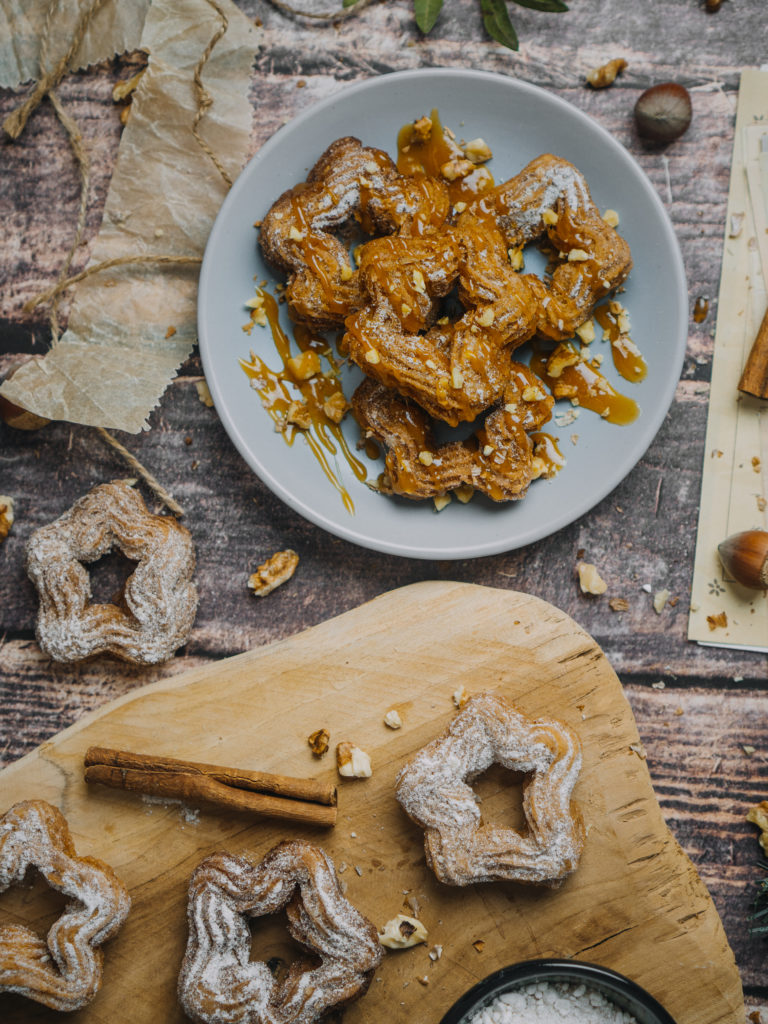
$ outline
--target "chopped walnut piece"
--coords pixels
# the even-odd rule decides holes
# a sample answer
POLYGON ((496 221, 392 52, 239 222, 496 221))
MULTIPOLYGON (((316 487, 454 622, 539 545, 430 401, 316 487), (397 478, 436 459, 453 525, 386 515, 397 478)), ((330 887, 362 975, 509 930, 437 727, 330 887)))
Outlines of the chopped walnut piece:
POLYGON ((660 615, 669 600, 670 595, 668 589, 662 589, 654 594, 653 599, 653 607, 656 614, 660 615))
POLYGON ((590 318, 576 328, 576 334, 583 344, 590 344, 595 338, 595 330, 593 318, 590 318))
POLYGON ((320 371, 321 367, 320 359, 317 353, 312 350, 306 350, 299 355, 286 360, 286 367, 294 378, 299 381, 303 381, 308 380, 320 371))
POLYGON ((571 346, 567 344, 559 344, 552 353, 546 363, 546 372, 549 377, 558 378, 562 375, 563 370, 580 362, 581 358, 578 352, 571 346))
POLYGON ((438 495, 433 498, 434 507, 437 512, 441 511, 451 503, 451 496, 447 494, 445 495, 438 495))
POLYGON ((586 80, 592 87, 597 89, 604 88, 611 85, 615 80, 618 74, 627 67, 627 61, 622 58, 616 58, 600 66, 589 71, 586 76, 586 80))
POLYGON ((323 404, 323 411, 330 421, 339 424, 350 407, 342 391, 337 391, 328 397, 323 404))
POLYGON ((641 742, 635 744, 630 744, 629 748, 631 752, 635 754, 642 760, 647 760, 647 754, 641 742))
POLYGON ((475 164, 484 163, 491 159, 493 155, 491 150, 487 143, 480 137, 469 142, 463 147, 463 151, 466 158, 475 164))
POLYGON ((347 281, 351 279, 354 272, 349 264, 345 264, 341 266, 340 276, 342 281, 347 281))
POLYGON ((466 704, 469 699, 469 695, 465 687, 463 685, 452 694, 453 702, 457 709, 461 710, 466 704))
POLYGON ((285 414, 285 423, 294 425, 303 430, 308 430, 311 426, 312 422, 311 411, 308 405, 303 402, 297 401, 292 401, 288 407, 285 414))
POLYGON ((428 953, 430 960, 435 961, 439 960, 442 956, 443 950, 443 945, 435 945, 428 953))
POLYGON ((351 778, 368 778, 373 774, 369 755, 354 744, 347 741, 343 741, 337 745, 336 750, 337 770, 341 776, 351 778))
POLYGON ((610 207, 602 215, 603 221, 612 227, 616 228, 620 222, 620 218, 618 212, 610 207))
POLYGON ((330 731, 324 727, 312 733, 307 739, 308 744, 314 756, 319 758, 325 755, 329 749, 330 731))
POLYGON ((478 953, 482 953, 485 944, 484 940, 476 940, 473 944, 473 946, 478 953))
POLYGON ((601 595, 607 590, 607 584, 600 576, 596 567, 590 563, 580 562, 577 567, 581 591, 586 594, 601 595))
POLYGON ((379 933, 379 940, 382 946, 392 949, 408 948, 427 941, 428 935, 427 928, 417 919, 403 914, 399 914, 386 923, 383 929, 379 933))
POLYGON ((298 566, 299 558, 296 552, 290 549, 278 552, 273 555, 264 563, 258 567, 248 580, 248 586, 253 592, 255 596, 263 597, 290 579, 298 566))
POLYGON ((725 611, 723 611, 715 615, 708 615, 706 618, 710 631, 713 631, 718 628, 725 628, 728 624, 727 615, 725 611))
POLYGON ((613 598, 609 600, 609 607, 616 612, 623 612, 629 610, 629 604, 627 600, 623 598, 613 598))
POLYGON ((385 725, 391 729, 396 730, 401 728, 403 723, 400 715, 396 709, 390 709, 385 715, 383 720, 385 725))
POLYGON ((433 123, 430 117, 424 116, 413 122, 413 137, 414 141, 425 142, 430 138, 432 130, 433 123))
POLYGON ((474 171, 475 166, 470 159, 455 157, 443 164, 440 168, 440 175, 447 181, 453 181, 467 176, 474 171))
POLYGON ((466 504, 471 500, 476 490, 469 484, 462 484, 455 488, 453 492, 458 500, 460 502, 466 504))
POLYGON ((558 218, 557 213, 553 210, 547 209, 542 212, 542 220, 544 224, 549 226, 553 226, 557 224, 558 218))
POLYGON ((0 543, 5 540, 9 533, 14 521, 14 504, 13 499, 9 496, 0 495, 0 543))
POLYGON ((513 270, 524 270, 524 257, 523 246, 520 246, 508 249, 508 259, 513 270))

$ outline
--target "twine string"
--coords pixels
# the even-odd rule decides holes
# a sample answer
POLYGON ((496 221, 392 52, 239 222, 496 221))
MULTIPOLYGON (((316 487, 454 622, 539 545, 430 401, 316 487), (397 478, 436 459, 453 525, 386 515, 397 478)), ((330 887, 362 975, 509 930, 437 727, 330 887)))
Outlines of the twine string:
MULTIPOLYGON (((7 116, 3 123, 3 129, 14 141, 21 135, 30 116, 43 100, 59 83, 66 73, 71 62, 78 50, 93 19, 106 0, 92 0, 91 5, 82 8, 69 46, 52 70, 46 71, 41 67, 42 74, 31 93, 21 105, 7 116)), ((44 35, 45 47, 52 30, 53 11, 57 5, 55 0, 47 11, 44 35)))

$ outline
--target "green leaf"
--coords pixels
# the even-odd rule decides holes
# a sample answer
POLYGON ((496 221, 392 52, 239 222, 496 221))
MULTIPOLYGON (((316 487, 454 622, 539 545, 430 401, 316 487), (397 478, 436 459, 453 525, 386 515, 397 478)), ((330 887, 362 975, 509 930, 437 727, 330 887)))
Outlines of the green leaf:
POLYGON ((568 10, 567 4, 560 0, 512 0, 519 6, 538 11, 557 13, 564 12, 568 10))
POLYGON ((443 4, 443 0, 414 0, 414 6, 415 18, 418 28, 425 34, 429 33, 434 26, 441 11, 443 4))
POLYGON ((354 6, 357 1, 358 0, 343 0, 342 4, 343 8, 348 8, 354 6))
POLYGON ((518 38, 510 20, 506 5, 504 0, 480 0, 480 4, 485 28, 489 35, 508 48, 517 51, 519 47, 518 38))

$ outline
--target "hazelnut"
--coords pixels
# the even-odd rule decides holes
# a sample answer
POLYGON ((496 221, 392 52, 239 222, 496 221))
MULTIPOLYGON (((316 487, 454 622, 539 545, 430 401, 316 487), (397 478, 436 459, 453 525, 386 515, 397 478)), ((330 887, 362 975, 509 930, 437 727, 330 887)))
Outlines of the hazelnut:
POLYGON ((723 567, 737 582, 750 589, 768 590, 768 532, 756 529, 734 534, 718 545, 718 553, 723 567))
POLYGON ((634 110, 635 118, 640 135, 650 140, 660 142, 670 142, 681 136, 689 127, 692 117, 692 106, 689 93, 684 87, 676 83, 667 82, 657 85, 647 90, 639 97, 634 110))

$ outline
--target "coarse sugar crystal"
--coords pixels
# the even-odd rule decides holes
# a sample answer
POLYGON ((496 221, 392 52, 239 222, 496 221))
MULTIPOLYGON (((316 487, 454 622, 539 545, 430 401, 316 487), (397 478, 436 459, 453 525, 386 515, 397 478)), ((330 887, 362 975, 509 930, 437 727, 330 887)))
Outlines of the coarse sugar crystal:
POLYGON ((636 1018, 613 1002, 596 989, 580 983, 542 981, 523 986, 497 996, 491 1003, 467 1018, 466 1024, 565 1024, 638 1024, 636 1018))

